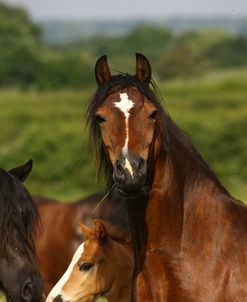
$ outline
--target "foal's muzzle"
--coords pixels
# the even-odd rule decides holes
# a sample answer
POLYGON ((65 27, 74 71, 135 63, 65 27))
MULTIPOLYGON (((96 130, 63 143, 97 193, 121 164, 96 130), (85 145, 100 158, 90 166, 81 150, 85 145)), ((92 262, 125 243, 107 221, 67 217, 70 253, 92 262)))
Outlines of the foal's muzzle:
POLYGON ((64 301, 61 295, 57 295, 53 300, 53 302, 64 302, 64 301))
POLYGON ((147 174, 147 163, 143 158, 138 155, 129 154, 125 156, 121 155, 114 165, 114 169, 113 176, 116 186, 120 194, 124 196, 138 195, 140 193, 146 182, 147 174))

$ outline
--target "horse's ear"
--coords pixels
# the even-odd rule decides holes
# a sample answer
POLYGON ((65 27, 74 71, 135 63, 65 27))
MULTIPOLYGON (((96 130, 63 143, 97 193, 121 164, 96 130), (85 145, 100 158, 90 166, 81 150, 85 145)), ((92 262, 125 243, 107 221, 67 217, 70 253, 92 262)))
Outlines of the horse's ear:
POLYGON ((111 79, 111 75, 107 61, 107 57, 106 55, 102 55, 97 61, 95 67, 95 77, 97 82, 99 86, 103 85, 103 84, 111 79))
POLYGON ((80 222, 78 222, 79 226, 80 226, 81 232, 84 238, 84 240, 88 239, 91 235, 92 237, 92 230, 88 227, 82 223, 80 222))
POLYGON ((10 170, 9 169, 9 173, 16 177, 18 179, 22 182, 27 178, 31 171, 32 170, 33 162, 34 161, 30 160, 28 162, 21 166, 19 166, 10 170))
POLYGON ((99 220, 94 220, 94 233, 97 239, 102 245, 106 244, 106 243, 108 240, 108 234, 105 226, 103 222, 99 220))
POLYGON ((143 55, 139 53, 136 53, 136 78, 140 81, 145 83, 149 83, 151 78, 151 67, 149 62, 147 58, 143 55))

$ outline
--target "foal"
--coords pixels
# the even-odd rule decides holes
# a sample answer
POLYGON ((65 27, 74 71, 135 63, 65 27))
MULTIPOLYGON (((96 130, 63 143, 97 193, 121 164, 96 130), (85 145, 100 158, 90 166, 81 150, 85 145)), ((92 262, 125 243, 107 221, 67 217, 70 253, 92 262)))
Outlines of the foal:
POLYGON ((82 224, 80 225, 82 233, 85 237, 85 241, 79 247, 74 255, 72 260, 67 270, 63 276, 47 297, 47 302, 56 301, 86 302, 95 301, 98 297, 106 298, 108 302, 131 302, 131 283, 133 267, 133 259, 130 248, 127 242, 125 233, 114 227, 107 225, 99 220, 94 220, 94 227, 89 228, 82 224))
POLYGON ((86 224, 92 223, 94 218, 102 219, 120 228, 127 228, 127 211, 125 208, 125 204, 119 202, 119 198, 113 194, 96 208, 99 203, 99 201, 103 199, 104 195, 103 193, 96 193, 92 195, 74 202, 66 203, 61 203, 42 197, 34 197, 38 207, 41 219, 42 227, 37 234, 35 242, 38 262, 45 285, 45 294, 48 294, 62 276, 69 264, 72 257, 82 241, 82 235, 78 225, 78 221, 81 221, 86 224), (54 269, 54 263, 56 263, 56 267, 54 269))

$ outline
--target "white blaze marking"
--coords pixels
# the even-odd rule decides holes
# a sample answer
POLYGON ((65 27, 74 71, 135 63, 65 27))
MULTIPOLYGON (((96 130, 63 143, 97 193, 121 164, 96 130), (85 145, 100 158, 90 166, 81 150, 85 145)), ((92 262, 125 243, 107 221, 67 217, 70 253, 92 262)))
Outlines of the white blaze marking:
POLYGON ((66 271, 61 278, 53 288, 49 294, 46 300, 46 302, 52 302, 55 297, 61 293, 62 288, 69 279, 73 269, 75 265, 79 260, 84 250, 84 243, 82 243, 78 248, 74 255, 70 264, 66 271))
POLYGON ((129 132, 128 126, 129 114, 130 116, 129 110, 134 107, 134 105, 133 101, 128 98, 128 94, 126 93, 120 93, 120 101, 114 103, 116 107, 120 109, 124 114, 125 115, 126 133, 125 144, 123 148, 123 154, 127 154, 128 150, 129 132))
POLYGON ((120 101, 114 103, 116 107, 120 109, 124 114, 125 117, 126 133, 125 143, 123 148, 122 151, 125 156, 126 156, 125 163, 125 167, 130 173, 133 179, 133 170, 131 165, 128 159, 127 158, 128 150, 129 134, 128 119, 129 121, 130 112, 129 114, 130 109, 134 107, 134 102, 130 99, 129 98, 127 93, 120 93, 120 101))
POLYGON ((130 173, 133 179, 133 170, 131 165, 127 157, 125 159, 125 169, 129 169, 128 170, 130 173))

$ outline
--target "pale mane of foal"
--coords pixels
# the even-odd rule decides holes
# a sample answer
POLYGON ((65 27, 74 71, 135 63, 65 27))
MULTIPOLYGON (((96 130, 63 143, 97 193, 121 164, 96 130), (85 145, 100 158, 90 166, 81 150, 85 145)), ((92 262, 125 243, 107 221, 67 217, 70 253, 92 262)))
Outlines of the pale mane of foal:
POLYGON ((127 234, 115 227, 109 225, 99 220, 95 220, 94 225, 90 228, 80 223, 81 230, 85 240, 79 247, 75 253, 71 262, 67 270, 49 294, 46 301, 49 302, 69 302, 92 302, 104 297, 107 302, 117 302, 115 301, 127 302, 131 302, 131 283, 134 263, 133 262, 133 257, 127 234))

